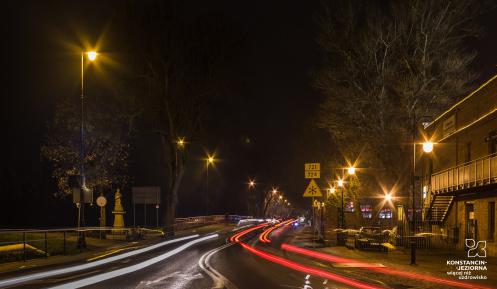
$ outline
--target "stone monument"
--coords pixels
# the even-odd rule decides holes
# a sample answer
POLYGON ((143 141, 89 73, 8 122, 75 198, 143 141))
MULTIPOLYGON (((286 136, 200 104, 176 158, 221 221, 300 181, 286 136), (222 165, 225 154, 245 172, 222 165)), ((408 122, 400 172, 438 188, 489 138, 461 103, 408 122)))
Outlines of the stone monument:
POLYGON ((109 239, 122 240, 126 240, 127 237, 126 230, 123 229, 125 224, 124 225, 124 220, 123 215, 126 213, 123 208, 121 200, 122 196, 122 195, 118 189, 115 194, 115 202, 114 209, 111 214, 114 214, 114 218, 113 229, 111 233, 106 235, 106 238, 109 239))

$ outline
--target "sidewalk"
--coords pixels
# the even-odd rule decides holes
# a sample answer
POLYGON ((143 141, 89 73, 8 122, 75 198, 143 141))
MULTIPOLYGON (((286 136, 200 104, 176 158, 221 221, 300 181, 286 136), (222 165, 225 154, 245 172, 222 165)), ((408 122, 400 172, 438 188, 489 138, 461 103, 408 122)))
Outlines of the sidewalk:
MULTIPOLYGON (((0 264, 0 279, 8 273, 20 274, 38 268, 46 268, 55 267, 63 264, 65 265, 91 261, 121 253, 157 243, 166 239, 158 236, 153 236, 145 239, 128 241, 110 240, 94 238, 87 238, 87 248, 80 253, 69 255, 57 255, 46 258, 40 258, 28 260, 26 262, 20 261, 5 263, 0 264)), ((214 224, 195 228, 177 232, 173 238, 194 234, 204 234, 220 230, 224 231, 233 229, 233 225, 229 224, 214 224)))
MULTIPOLYGON (((358 262, 371 263, 378 263, 390 268, 400 271, 426 275, 464 283, 468 282, 495 287, 497 283, 497 257, 476 258, 479 260, 483 260, 487 262, 486 267, 487 271, 472 271, 475 275, 479 274, 487 276, 488 280, 458 280, 457 276, 446 274, 450 271, 457 271, 457 265, 447 263, 451 261, 466 260, 475 260, 475 258, 467 258, 467 253, 464 251, 446 251, 438 249, 418 249, 416 253, 416 261, 417 265, 410 265, 411 250, 402 247, 398 247, 394 250, 389 252, 384 252, 373 250, 367 250, 349 249, 344 246, 336 246, 336 241, 330 247, 313 241, 311 228, 307 227, 301 230, 291 242, 292 245, 303 247, 320 252, 346 258, 357 260, 358 262)), ((336 240, 336 234, 327 233, 327 239, 332 242, 330 235, 334 236, 336 240)))

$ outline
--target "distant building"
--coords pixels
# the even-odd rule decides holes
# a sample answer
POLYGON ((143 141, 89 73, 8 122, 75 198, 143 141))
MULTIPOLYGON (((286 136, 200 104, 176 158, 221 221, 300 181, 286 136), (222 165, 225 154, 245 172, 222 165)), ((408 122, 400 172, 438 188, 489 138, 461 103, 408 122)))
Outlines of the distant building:
POLYGON ((497 75, 496 75, 438 117, 425 128, 425 133, 435 144, 432 154, 423 156, 423 165, 420 172, 423 176, 421 185, 418 190, 421 194, 423 206, 423 221, 431 231, 445 237, 445 243, 450 243, 454 248, 465 249, 465 239, 487 240, 487 255, 497 256, 496 227, 497 172, 497 75))

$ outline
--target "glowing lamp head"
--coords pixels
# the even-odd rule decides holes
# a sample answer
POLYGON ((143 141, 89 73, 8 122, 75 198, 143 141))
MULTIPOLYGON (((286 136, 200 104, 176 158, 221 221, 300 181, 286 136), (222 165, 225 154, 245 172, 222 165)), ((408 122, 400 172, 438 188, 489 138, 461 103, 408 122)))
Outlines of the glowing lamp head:
POLYGON ((330 193, 333 194, 334 194, 336 190, 335 187, 331 187, 330 189, 330 193))
POLYGON ((355 168, 351 166, 351 167, 348 168, 347 171, 349 175, 354 175, 356 171, 356 170, 355 168))
POLYGON ((284 197, 280 195, 279 198, 280 200, 284 197))
POLYGON ((214 157, 212 156, 208 156, 207 161, 208 164, 213 164, 214 162, 214 157))
POLYGON ((276 194, 277 192, 276 188, 275 190, 274 188, 272 191, 273 194, 276 194))
POLYGON ((423 150, 425 153, 429 153, 433 151, 433 143, 431 142, 424 142, 423 145, 423 150))
POLYGON ((179 138, 177 142, 178 147, 182 147, 180 148, 184 147, 185 143, 185 142, 184 138, 179 138))
POLYGON ((255 187, 255 182, 252 180, 250 180, 249 183, 249 187, 251 188, 255 187))
POLYGON ((91 52, 87 52, 88 59, 91 61, 94 61, 97 57, 97 52, 93 51, 89 51, 91 52))
POLYGON ((338 185, 339 187, 343 187, 344 185, 344 184, 343 180, 339 179, 341 180, 338 180, 338 185))
POLYGON ((392 200, 392 196, 391 193, 387 193, 385 196, 385 200, 387 201, 391 201, 392 200))

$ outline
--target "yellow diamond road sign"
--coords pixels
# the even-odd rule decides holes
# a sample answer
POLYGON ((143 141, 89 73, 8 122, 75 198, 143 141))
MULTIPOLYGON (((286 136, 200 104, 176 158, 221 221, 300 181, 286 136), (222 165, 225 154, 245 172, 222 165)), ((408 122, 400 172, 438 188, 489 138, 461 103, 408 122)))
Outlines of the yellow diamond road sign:
POLYGON ((322 195, 322 194, 317 184, 314 180, 315 179, 311 179, 311 180, 305 191, 303 195, 303 197, 321 197, 322 195))

